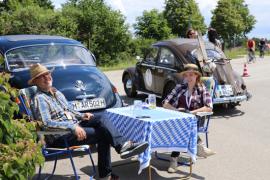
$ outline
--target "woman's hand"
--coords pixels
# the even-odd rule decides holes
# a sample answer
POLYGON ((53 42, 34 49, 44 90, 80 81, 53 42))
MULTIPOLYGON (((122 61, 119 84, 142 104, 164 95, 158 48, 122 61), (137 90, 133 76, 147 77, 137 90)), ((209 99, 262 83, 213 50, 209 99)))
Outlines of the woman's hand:
POLYGON ((184 112, 186 112, 186 109, 184 108, 177 108, 177 111, 184 112))

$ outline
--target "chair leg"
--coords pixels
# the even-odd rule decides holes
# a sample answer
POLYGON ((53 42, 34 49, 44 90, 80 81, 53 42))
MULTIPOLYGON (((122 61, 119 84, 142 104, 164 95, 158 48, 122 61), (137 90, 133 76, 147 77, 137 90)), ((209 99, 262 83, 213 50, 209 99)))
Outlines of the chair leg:
POLYGON ((41 172, 42 168, 40 164, 39 169, 39 171, 37 179, 40 180, 41 172))
POLYGON ((206 139, 206 143, 207 149, 209 147, 208 140, 208 132, 205 133, 206 139))
POLYGON ((51 178, 54 174, 56 169, 58 157, 57 154, 55 157, 54 166, 51 174, 45 178, 43 179, 47 180, 51 178))
POLYGON ((96 173, 95 165, 92 157, 90 147, 87 149, 84 150, 89 154, 89 155, 92 165, 93 169, 92 167, 93 171, 93 175, 91 177, 90 175, 90 180, 94 178, 92 177, 95 177, 96 173))
POLYGON ((75 165, 73 160, 71 151, 73 150, 69 150, 68 152, 69 156, 72 166, 76 180, 79 180, 79 178, 76 171, 75 165))

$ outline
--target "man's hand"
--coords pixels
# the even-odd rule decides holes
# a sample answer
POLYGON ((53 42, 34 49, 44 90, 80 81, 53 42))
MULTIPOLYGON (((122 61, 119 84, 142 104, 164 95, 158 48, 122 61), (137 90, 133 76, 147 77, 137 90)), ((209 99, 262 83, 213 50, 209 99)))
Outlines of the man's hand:
POLYGON ((77 136, 77 140, 80 141, 81 141, 87 138, 86 133, 84 129, 78 125, 77 125, 75 129, 75 135, 77 136))
POLYGON ((84 120, 90 120, 94 115, 91 113, 84 113, 84 114, 82 118, 84 120))

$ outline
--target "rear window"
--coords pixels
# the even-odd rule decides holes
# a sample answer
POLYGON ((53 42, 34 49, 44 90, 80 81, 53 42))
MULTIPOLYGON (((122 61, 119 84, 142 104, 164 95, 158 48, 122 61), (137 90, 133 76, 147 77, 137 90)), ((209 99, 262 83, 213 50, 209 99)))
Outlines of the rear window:
POLYGON ((7 62, 10 70, 19 70, 17 69, 27 68, 33 64, 38 63, 45 65, 79 65, 84 64, 91 65, 95 66, 95 62, 92 56, 88 50, 80 46, 66 45, 57 45, 51 44, 49 45, 42 45, 22 47, 8 51, 6 55, 7 62))

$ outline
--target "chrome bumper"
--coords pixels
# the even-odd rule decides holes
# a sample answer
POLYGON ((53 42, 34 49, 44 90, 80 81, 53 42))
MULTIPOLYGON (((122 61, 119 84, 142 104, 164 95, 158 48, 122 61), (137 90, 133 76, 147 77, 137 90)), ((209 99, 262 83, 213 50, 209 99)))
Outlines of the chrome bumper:
POLYGON ((239 102, 247 100, 247 96, 246 95, 242 95, 242 96, 227 97, 219 98, 214 98, 213 103, 214 104, 221 104, 239 102))

